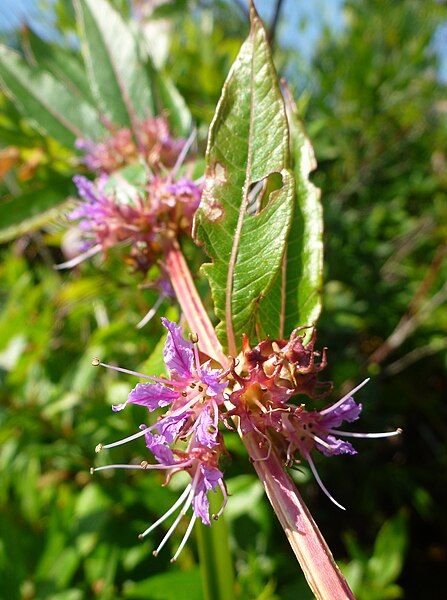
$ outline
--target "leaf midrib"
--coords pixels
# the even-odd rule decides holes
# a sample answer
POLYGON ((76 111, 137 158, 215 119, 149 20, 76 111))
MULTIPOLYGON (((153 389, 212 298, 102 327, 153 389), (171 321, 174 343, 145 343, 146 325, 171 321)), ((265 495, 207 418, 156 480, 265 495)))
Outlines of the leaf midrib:
MULTIPOLYGON (((250 92, 250 108, 247 165, 245 172, 246 176, 243 191, 243 196, 239 211, 238 219, 232 245, 226 283, 226 317, 227 341, 229 353, 232 357, 236 355, 236 344, 233 325, 232 310, 232 298, 234 283, 234 276, 241 234, 247 207, 248 197, 248 191, 251 179, 253 151, 253 119, 254 105, 253 101, 254 91, 254 52, 251 53, 250 92)), ((250 41, 254 47, 254 32, 253 27, 250 30, 250 41)))

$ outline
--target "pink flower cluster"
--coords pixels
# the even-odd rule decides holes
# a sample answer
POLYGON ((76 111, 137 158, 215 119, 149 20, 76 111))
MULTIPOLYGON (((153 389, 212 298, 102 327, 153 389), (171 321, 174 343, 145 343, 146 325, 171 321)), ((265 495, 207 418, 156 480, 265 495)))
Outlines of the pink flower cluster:
POLYGON ((176 139, 171 136, 167 120, 164 116, 160 116, 147 119, 140 124, 138 132, 138 140, 129 128, 111 129, 111 136, 99 143, 84 139, 77 140, 76 147, 85 153, 83 161, 89 170, 98 174, 105 173, 110 174, 129 164, 137 162, 139 158, 144 160, 145 164, 154 172, 164 168, 170 169, 175 165, 177 158, 185 146, 186 140, 176 139))
POLYGON ((215 518, 221 514, 227 501, 227 492, 219 462, 221 456, 226 452, 218 424, 231 429, 230 419, 237 416, 243 436, 255 431, 266 454, 260 460, 267 460, 274 450, 288 467, 306 460, 323 492, 338 506, 343 509, 327 490, 317 472, 311 453, 315 450, 326 456, 357 453, 344 437, 375 438, 398 435, 402 430, 379 433, 358 433, 340 430, 342 422, 350 423, 358 419, 363 406, 354 401, 353 396, 368 380, 364 381, 339 401, 320 410, 306 410, 305 404, 296 404, 296 396, 305 396, 314 400, 330 394, 331 384, 318 382, 317 375, 326 366, 326 353, 314 351, 315 332, 307 343, 296 329, 288 340, 265 340, 252 349, 245 337, 241 354, 230 369, 215 368, 209 358, 199 352, 195 335, 189 341, 183 338, 180 327, 165 319, 161 319, 168 332, 164 352, 164 359, 170 378, 158 378, 111 366, 95 360, 95 364, 148 379, 151 383, 140 383, 133 389, 124 403, 114 407, 114 411, 121 411, 129 403, 144 406, 151 412, 161 408, 168 410, 151 425, 141 425, 139 431, 121 440, 97 447, 97 451, 115 447, 144 436, 148 448, 157 462, 152 465, 145 461, 139 465, 105 465, 91 471, 120 468, 168 470, 167 480, 180 471, 187 471, 192 479, 177 502, 139 537, 144 537, 180 508, 178 515, 154 553, 159 552, 190 507, 193 513, 185 534, 172 560, 176 560, 187 540, 196 519, 200 518, 204 524, 210 525, 208 493, 219 487, 223 495, 223 504, 215 518))

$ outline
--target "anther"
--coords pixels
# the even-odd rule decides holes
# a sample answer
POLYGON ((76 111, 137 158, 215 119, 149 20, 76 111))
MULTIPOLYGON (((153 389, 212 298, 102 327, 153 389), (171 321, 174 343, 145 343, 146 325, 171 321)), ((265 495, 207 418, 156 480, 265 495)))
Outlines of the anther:
POLYGON ((397 434, 399 434, 403 433, 403 429, 401 428, 397 428, 396 431, 397 434))
POLYGON ((194 389, 196 386, 196 384, 195 383, 191 383, 190 386, 190 387, 194 389))
POLYGON ((191 332, 189 334, 189 340, 194 344, 198 343, 199 340, 198 335, 197 333, 191 332))
POLYGON ((184 391, 180 394, 184 397, 187 397, 187 392, 184 391))
POLYGON ((205 391, 204 390, 203 386, 199 385, 198 387, 198 391, 201 392, 205 391))
POLYGON ((93 475, 95 470, 92 466, 89 470, 90 474, 93 475))
POLYGON ((103 444, 99 443, 95 448, 95 452, 97 453, 101 452, 101 451, 103 448, 103 444))
POLYGON ((91 362, 92 366, 99 366, 101 361, 100 360, 98 357, 93 357, 91 362))
POLYGON ((147 469, 148 463, 149 465, 148 461, 143 460, 140 464, 141 467, 145 469, 146 467, 147 469))
POLYGON ((215 514, 213 514, 212 517, 213 520, 217 521, 219 519, 219 515, 215 514))
POLYGON ((155 549, 152 553, 153 556, 156 557, 157 557, 158 553, 155 549))
POLYGON ((144 538, 143 534, 139 533, 141 534, 138 534, 137 538, 138 536, 138 539, 142 540, 140 539, 144 539, 144 538))

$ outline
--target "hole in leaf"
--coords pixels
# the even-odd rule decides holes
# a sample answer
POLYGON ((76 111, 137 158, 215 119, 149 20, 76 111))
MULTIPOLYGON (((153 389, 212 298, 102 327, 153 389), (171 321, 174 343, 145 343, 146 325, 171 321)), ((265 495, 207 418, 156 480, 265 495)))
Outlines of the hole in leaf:
POLYGON ((271 173, 265 178, 250 185, 248 195, 248 200, 246 212, 250 215, 255 215, 260 213, 263 208, 267 205, 269 197, 271 193, 280 189, 283 185, 282 175, 278 172, 271 173))

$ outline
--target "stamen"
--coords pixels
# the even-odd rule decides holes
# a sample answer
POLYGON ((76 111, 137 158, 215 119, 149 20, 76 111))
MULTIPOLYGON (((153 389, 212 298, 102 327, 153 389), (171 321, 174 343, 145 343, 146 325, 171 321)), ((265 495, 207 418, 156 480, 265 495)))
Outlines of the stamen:
POLYGON ((190 135, 186 141, 181 151, 178 156, 173 168, 171 171, 171 177, 175 177, 179 169, 182 165, 195 139, 197 132, 194 128, 190 135))
POLYGON ((101 251, 102 246, 100 244, 96 244, 96 245, 90 248, 72 259, 54 266, 54 269, 59 270, 68 269, 78 265, 79 264, 84 261, 101 251))
POLYGON ((136 326, 137 330, 142 328, 148 323, 149 323, 156 314, 162 303, 166 297, 166 295, 165 294, 161 294, 153 306, 146 314, 136 326))
POLYGON ((101 362, 99 358, 96 357, 92 359, 92 366, 100 366, 119 372, 135 376, 139 378, 147 379, 154 382, 173 387, 184 387, 184 384, 174 381, 162 378, 151 376, 134 371, 101 362))
POLYGON ((222 479, 219 479, 218 482, 220 488, 223 496, 223 501, 221 506, 218 512, 217 513, 212 515, 212 518, 217 521, 223 513, 228 501, 228 495, 225 484, 223 483, 222 479))
POLYGON ((138 465, 134 464, 114 464, 102 466, 90 469, 91 474, 98 471, 116 469, 143 470, 167 470, 175 468, 182 468, 189 465, 191 461, 180 463, 175 463, 170 465, 158 464, 150 464, 144 461, 138 465))
POLYGON ((327 431, 333 434, 347 437, 358 438, 384 438, 399 435, 402 433, 402 429, 400 428, 390 432, 368 433, 354 432, 350 432, 333 429, 328 429, 327 431))
POLYGON ((103 449, 107 449, 115 447, 121 445, 139 438, 143 436, 157 425, 157 422, 155 424, 127 437, 122 439, 115 442, 104 445, 100 444, 94 449, 97 453, 103 449))
MULTIPOLYGON (((331 450, 335 449, 327 442, 318 436, 309 432, 307 432, 307 434, 308 436, 313 438, 317 443, 325 447, 330 450, 331 450)), ((330 431, 332 430, 327 430, 330 431)))
POLYGON ((344 403, 347 399, 351 397, 359 390, 367 384, 370 380, 370 378, 367 378, 356 387, 344 396, 338 401, 333 405, 326 408, 321 411, 319 411, 320 415, 324 415, 334 410, 344 403))
POLYGON ((142 539, 157 527, 171 515, 181 504, 190 491, 191 485, 189 483, 181 495, 168 511, 167 511, 154 523, 141 534, 138 535, 139 539, 142 539))
POLYGON ((153 555, 157 556, 160 551, 164 546, 168 540, 191 505, 197 483, 198 477, 200 471, 198 468, 195 475, 191 485, 191 489, 185 502, 181 510, 166 534, 155 551, 153 551, 153 555))
POLYGON ((171 559, 170 562, 173 563, 175 562, 183 549, 189 538, 191 534, 194 525, 197 518, 195 514, 193 514, 183 538, 175 554, 171 559))
POLYGON ((329 492, 323 483, 318 473, 315 465, 308 451, 303 453, 308 462, 314 476, 318 484, 322 490, 333 503, 342 510, 346 510, 347 509, 335 500, 335 499, 329 492))

